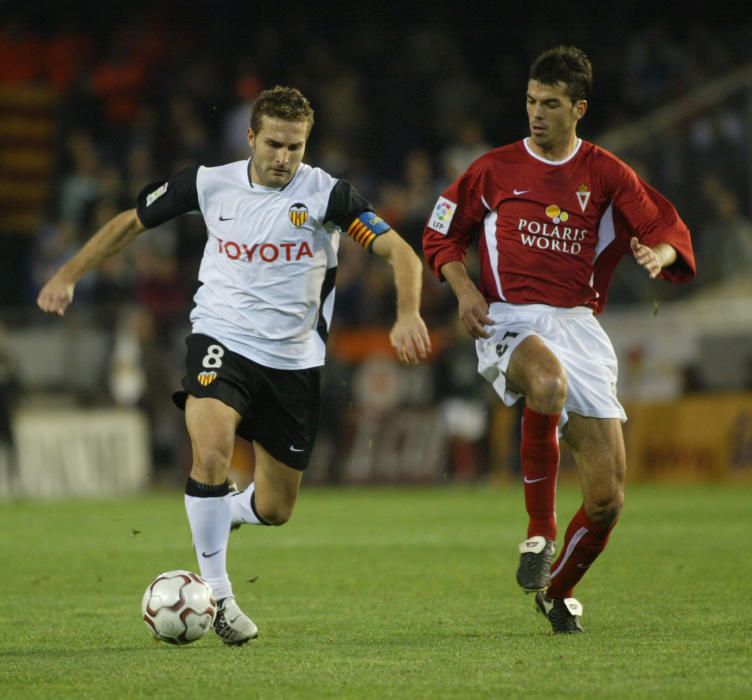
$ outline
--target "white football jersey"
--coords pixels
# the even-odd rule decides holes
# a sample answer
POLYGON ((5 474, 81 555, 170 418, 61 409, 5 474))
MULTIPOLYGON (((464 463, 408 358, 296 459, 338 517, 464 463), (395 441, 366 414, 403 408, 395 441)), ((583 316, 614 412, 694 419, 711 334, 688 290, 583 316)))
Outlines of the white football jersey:
POLYGON ((335 296, 334 288, 340 232, 344 229, 368 248, 376 236, 390 228, 373 214, 371 205, 346 181, 336 179, 321 169, 302 164, 291 181, 281 189, 269 188, 250 182, 248 160, 218 166, 189 168, 167 181, 147 186, 139 196, 137 212, 147 228, 198 207, 207 225, 207 240, 199 273, 200 287, 194 297, 195 305, 190 316, 194 332, 212 336, 230 349, 262 365, 280 369, 303 369, 322 365, 335 296))

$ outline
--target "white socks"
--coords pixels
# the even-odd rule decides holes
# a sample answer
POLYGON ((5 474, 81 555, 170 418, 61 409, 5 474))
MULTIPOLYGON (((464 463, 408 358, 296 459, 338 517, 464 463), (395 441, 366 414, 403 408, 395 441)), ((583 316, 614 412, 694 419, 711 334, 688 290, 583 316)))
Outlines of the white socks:
POLYGON ((263 524, 267 524, 257 514, 251 504, 254 498, 255 484, 252 482, 244 491, 229 494, 225 497, 230 505, 232 523, 241 523, 258 525, 263 524))
POLYGON ((231 521, 231 509, 227 496, 201 497, 185 494, 185 507, 192 533, 194 545, 201 575, 210 586, 217 601, 232 595, 232 587, 226 570, 226 553, 231 521))
POLYGON ((241 492, 228 493, 227 483, 216 485, 201 484, 189 477, 186 488, 185 507, 190 526, 201 575, 211 587, 217 601, 232 595, 232 588, 226 568, 227 547, 231 523, 261 524, 268 525, 255 511, 254 502, 255 486, 252 482, 247 489, 241 492))

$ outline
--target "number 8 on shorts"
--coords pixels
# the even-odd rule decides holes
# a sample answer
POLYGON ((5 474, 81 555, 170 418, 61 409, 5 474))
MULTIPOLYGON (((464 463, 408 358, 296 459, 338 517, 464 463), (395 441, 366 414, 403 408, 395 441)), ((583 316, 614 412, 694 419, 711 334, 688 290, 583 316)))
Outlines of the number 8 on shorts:
POLYGON ((224 355, 224 348, 217 344, 212 344, 207 348, 207 352, 202 361, 203 368, 212 369, 216 369, 222 366, 222 358, 224 355))

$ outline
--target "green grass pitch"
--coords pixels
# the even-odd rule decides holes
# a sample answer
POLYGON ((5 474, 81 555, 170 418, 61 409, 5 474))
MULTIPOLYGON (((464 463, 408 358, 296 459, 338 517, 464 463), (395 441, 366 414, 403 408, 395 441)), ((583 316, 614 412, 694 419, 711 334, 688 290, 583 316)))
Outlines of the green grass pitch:
MULTIPOLYGON (((212 634, 182 649, 153 641, 140 617, 140 595, 154 575, 173 567, 197 570, 179 492, 105 502, 8 503, 0 505, 0 697, 7 698, 586 698, 748 698, 752 692, 752 488, 740 485, 630 486, 622 519, 607 550, 575 592, 584 606, 584 635, 557 638, 514 582, 518 542, 525 536, 522 492, 518 486, 393 489, 303 489, 293 520, 282 528, 243 528, 232 535, 229 562, 238 601, 259 626, 260 638, 241 648, 227 648, 212 634)), ((558 495, 561 531, 579 503, 577 488, 565 484, 558 495)))

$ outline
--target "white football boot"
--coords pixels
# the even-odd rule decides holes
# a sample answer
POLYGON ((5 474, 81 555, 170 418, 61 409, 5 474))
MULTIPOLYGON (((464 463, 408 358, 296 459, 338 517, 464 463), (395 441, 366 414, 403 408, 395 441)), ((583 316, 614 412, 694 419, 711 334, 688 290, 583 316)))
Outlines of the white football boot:
POLYGON ((223 642, 229 645, 241 645, 258 636, 258 629, 252 620, 242 612, 233 597, 227 597, 218 602, 218 608, 213 626, 215 632, 223 642))

